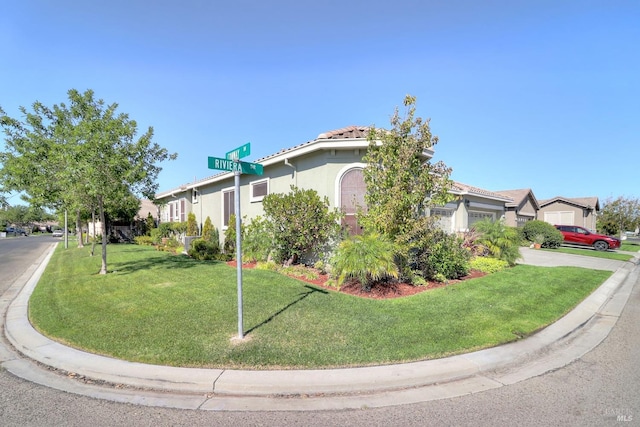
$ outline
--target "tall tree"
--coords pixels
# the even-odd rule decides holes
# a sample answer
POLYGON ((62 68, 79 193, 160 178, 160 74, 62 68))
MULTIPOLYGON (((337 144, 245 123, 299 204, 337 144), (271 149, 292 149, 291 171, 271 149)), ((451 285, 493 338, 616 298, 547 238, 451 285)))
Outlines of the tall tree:
POLYGON ((405 116, 401 117, 397 107, 390 121, 391 130, 371 128, 368 135, 369 145, 367 152, 363 159, 368 165, 364 170, 364 178, 367 189, 365 196, 367 211, 360 220, 364 228, 381 233, 393 239, 399 239, 428 223, 425 216, 426 208, 437 205, 443 205, 452 198, 448 192, 451 182, 449 178, 451 171, 442 161, 433 163, 427 151, 434 147, 438 141, 437 136, 432 135, 429 119, 424 119, 415 116, 416 97, 408 95, 404 98, 405 116))
POLYGON ((627 231, 632 231, 640 226, 640 200, 636 198, 626 197, 621 196, 615 199, 609 198, 604 203, 598 219, 597 226, 598 230, 607 234, 615 235, 627 231))
POLYGON ((25 117, 25 122, 9 117, 0 109, 0 122, 5 134, 5 151, 1 153, 0 185, 7 189, 25 192, 33 204, 58 208, 65 208, 77 213, 96 208, 103 226, 101 275, 107 273, 107 262, 106 212, 118 210, 132 195, 152 198, 158 186, 156 180, 161 168, 158 163, 177 157, 152 141, 153 131, 151 127, 143 134, 137 138, 137 123, 126 114, 117 112, 118 104, 105 105, 103 99, 95 100, 93 90, 88 90, 83 93, 73 89, 68 91, 69 105, 62 103, 49 108, 39 102, 34 102, 32 113, 22 106, 20 110, 25 117))

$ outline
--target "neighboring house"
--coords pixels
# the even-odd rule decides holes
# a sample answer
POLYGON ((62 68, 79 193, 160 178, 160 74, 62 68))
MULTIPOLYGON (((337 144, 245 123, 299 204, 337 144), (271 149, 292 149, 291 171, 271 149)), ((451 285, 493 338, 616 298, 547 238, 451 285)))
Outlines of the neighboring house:
POLYGON ((494 221, 502 218, 505 213, 505 203, 512 203, 512 199, 500 194, 458 182, 454 182, 450 192, 457 197, 455 200, 446 204, 445 206, 432 208, 429 214, 439 216, 438 224, 444 231, 451 232, 464 232, 472 229, 474 223, 487 219, 494 221))
POLYGON ((522 227, 527 222, 531 220, 535 220, 540 206, 531 189, 527 188, 528 189, 505 190, 495 192, 511 199, 511 202, 506 203, 505 220, 506 225, 514 227, 522 227))
MULTIPOLYGON (((145 199, 141 199, 140 202, 141 203, 140 208, 134 219, 134 223, 137 221, 145 221, 150 213, 157 224, 160 210, 151 200, 145 199)), ((131 239, 133 232, 133 225, 135 224, 129 223, 124 224, 118 223, 113 223, 109 232, 114 233, 125 240, 131 239)), ((102 225, 100 220, 96 218, 95 223, 89 220, 87 233, 91 237, 102 234, 102 225)))
POLYGON ((538 212, 538 219, 556 225, 574 225, 584 227, 595 232, 597 216, 600 209, 598 197, 569 198, 563 197, 555 197, 551 199, 540 201, 540 208, 538 212))

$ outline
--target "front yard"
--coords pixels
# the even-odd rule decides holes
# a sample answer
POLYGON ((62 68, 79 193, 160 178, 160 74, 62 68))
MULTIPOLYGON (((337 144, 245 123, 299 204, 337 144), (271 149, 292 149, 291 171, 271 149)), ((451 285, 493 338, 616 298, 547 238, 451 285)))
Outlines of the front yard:
POLYGON ((244 329, 246 337, 241 343, 230 339, 237 334, 236 270, 222 262, 202 262, 136 245, 109 245, 110 274, 99 276, 100 258, 89 256, 89 248, 64 250, 60 244, 32 297, 29 308, 30 320, 41 332, 66 344, 89 351, 133 361, 174 366, 261 369, 343 367, 401 362, 437 358, 493 346, 522 338, 553 322, 569 311, 609 277, 610 272, 567 267, 548 268, 520 265, 498 273, 401 298, 381 300, 362 298, 332 291, 270 271, 244 270, 244 329))

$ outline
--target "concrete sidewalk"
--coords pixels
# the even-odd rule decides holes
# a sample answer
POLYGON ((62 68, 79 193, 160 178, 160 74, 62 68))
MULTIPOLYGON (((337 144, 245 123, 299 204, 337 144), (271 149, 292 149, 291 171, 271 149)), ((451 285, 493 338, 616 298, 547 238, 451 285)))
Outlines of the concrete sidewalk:
POLYGON ((0 342, 0 359, 3 367, 13 374, 33 382, 69 392, 122 402, 168 407, 213 410, 308 410, 377 407, 404 404, 464 395, 515 383, 561 367, 579 358, 596 346, 606 337, 616 322, 640 273, 637 257, 633 263, 531 250, 523 248, 524 263, 547 266, 566 265, 614 271, 613 275, 596 291, 565 317, 533 336, 507 345, 442 359, 394 365, 346 369, 258 371, 178 368, 134 363, 95 355, 73 349, 52 341, 36 332, 27 319, 28 300, 53 251, 46 255, 35 272, 7 291, 0 301, 0 309, 6 310, 5 335, 13 346, 0 342))

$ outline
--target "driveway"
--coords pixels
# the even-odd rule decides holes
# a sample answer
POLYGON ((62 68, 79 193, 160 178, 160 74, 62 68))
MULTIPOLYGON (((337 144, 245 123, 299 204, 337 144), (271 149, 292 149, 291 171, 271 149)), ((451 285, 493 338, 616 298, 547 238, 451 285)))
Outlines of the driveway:
POLYGON ((538 250, 524 247, 520 249, 523 258, 518 262, 524 264, 549 267, 562 266, 572 266, 600 270, 615 271, 629 261, 620 261, 593 257, 568 254, 543 250, 538 250))

